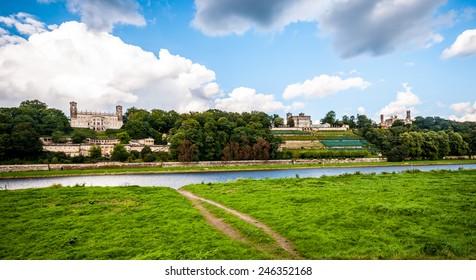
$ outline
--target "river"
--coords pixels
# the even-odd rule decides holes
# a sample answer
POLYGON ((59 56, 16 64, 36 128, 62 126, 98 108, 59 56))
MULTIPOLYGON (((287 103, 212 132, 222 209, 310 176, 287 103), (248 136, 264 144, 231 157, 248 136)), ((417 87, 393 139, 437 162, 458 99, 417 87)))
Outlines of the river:
POLYGON ((220 172, 192 173, 156 174, 100 175, 38 178, 14 179, 0 179, 0 188, 10 190, 32 188, 42 188, 57 184, 65 186, 83 185, 88 186, 129 186, 133 185, 144 186, 161 186, 170 187, 176 189, 189 184, 193 184, 236 181, 237 179, 250 178, 254 179, 277 178, 293 178, 298 177, 302 178, 340 175, 347 173, 351 174, 356 172, 360 172, 364 174, 388 172, 401 172, 405 170, 418 169, 422 171, 437 170, 456 170, 461 168, 468 169, 476 169, 476 164, 458 164, 456 165, 438 165, 418 166, 406 165, 408 166, 356 167, 287 169, 283 170, 232 171, 220 172))

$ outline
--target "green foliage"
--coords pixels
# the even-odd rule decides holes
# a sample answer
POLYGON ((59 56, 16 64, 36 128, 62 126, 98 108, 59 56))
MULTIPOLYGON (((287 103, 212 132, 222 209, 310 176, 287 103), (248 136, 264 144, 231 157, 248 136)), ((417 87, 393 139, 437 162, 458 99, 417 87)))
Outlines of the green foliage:
POLYGON ((101 159, 102 155, 101 148, 99 146, 93 145, 89 150, 89 154, 90 158, 94 160, 98 160, 101 159))
POLYGON ((326 123, 332 125, 336 125, 337 122, 336 117, 336 113, 333 111, 329 111, 324 117, 324 118, 319 121, 323 124, 325 124, 326 123))
POLYGON ((48 136, 56 132, 69 133, 71 129, 67 118, 61 110, 48 108, 46 104, 37 100, 22 101, 19 107, 7 108, 0 108, 0 161, 14 160, 19 158, 33 160, 38 159, 41 153, 42 147, 41 143, 38 138, 41 136, 48 136))
POLYGON ((119 132, 116 137, 118 138, 116 139, 119 139, 121 144, 128 144, 130 142, 131 138, 128 133, 124 131, 125 132, 119 132))
POLYGON ((111 159, 114 161, 125 161, 127 160, 129 155, 125 147, 121 144, 116 144, 118 145, 115 145, 111 154, 111 159))
POLYGON ((466 142, 462 134, 458 132, 448 131, 439 131, 437 132, 432 130, 424 131, 419 130, 414 127, 394 126, 388 130, 377 128, 370 128, 364 135, 367 140, 377 146, 390 161, 401 161, 407 159, 441 159, 447 156, 459 156, 468 154, 471 150, 471 137, 466 137, 470 143, 466 142))
POLYGON ((88 138, 96 138, 96 133, 94 130, 87 128, 74 128, 73 131, 72 135, 72 139, 73 143, 78 143, 76 144, 82 143, 88 138))

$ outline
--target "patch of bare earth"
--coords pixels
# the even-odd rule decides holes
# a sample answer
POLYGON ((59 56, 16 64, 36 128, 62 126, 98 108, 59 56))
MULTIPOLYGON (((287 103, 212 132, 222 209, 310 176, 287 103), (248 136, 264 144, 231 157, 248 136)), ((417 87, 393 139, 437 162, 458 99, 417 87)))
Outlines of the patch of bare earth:
MULTIPOLYGON (((263 223, 247 215, 234 210, 214 201, 203 198, 184 190, 177 190, 180 194, 189 199, 205 218, 207 222, 227 235, 232 238, 248 244, 253 245, 248 239, 220 218, 217 217, 200 204, 200 201, 208 203, 226 211, 227 212, 249 223, 262 230, 275 240, 279 247, 288 253, 292 259, 302 259, 298 252, 294 249, 290 241, 273 230, 263 223)), ((256 247, 260 250, 267 250, 262 247, 256 247)))

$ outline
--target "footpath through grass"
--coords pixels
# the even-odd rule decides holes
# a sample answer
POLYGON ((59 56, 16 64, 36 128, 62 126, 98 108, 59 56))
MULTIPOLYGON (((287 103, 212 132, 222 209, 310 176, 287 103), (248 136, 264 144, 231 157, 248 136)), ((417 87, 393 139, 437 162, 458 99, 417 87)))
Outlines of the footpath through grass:
POLYGON ((188 186, 183 188, 203 197, 216 201, 258 219, 292 241, 296 249, 307 259, 476 259, 476 170, 463 170, 459 171, 408 172, 399 174, 365 175, 345 175, 334 177, 299 179, 242 180, 234 183, 206 184, 188 186))
POLYGON ((172 260, 193 259, 266 259, 268 256, 250 246, 231 240, 207 224, 203 218, 189 201, 172 189, 155 187, 116 187, 112 188, 96 187, 54 187, 43 189, 34 189, 11 191, 0 191, 0 208, 3 212, 0 216, 0 259, 157 259, 168 259, 172 260))

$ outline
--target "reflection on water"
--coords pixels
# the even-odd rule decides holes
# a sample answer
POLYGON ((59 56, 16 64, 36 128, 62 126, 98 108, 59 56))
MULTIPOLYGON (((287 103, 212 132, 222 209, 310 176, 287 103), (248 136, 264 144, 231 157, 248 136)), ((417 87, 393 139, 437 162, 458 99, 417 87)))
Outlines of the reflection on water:
POLYGON ((22 179, 0 179, 0 187, 10 189, 40 188, 50 186, 54 184, 60 184, 64 186, 72 186, 78 184, 88 186, 127 186, 131 185, 146 186, 164 186, 177 189, 188 184, 194 184, 214 182, 221 182, 234 181, 241 178, 263 179, 268 178, 284 178, 301 177, 299 178, 328 176, 359 172, 366 174, 388 172, 401 172, 405 170, 418 169, 423 171, 447 169, 448 170, 456 170, 460 168, 469 169, 476 169, 476 164, 461 164, 456 165, 410 166, 364 167, 319 168, 272 170, 246 171, 220 172, 198 173, 166 174, 148 174, 126 175, 110 175, 78 176, 46 178, 22 179))

